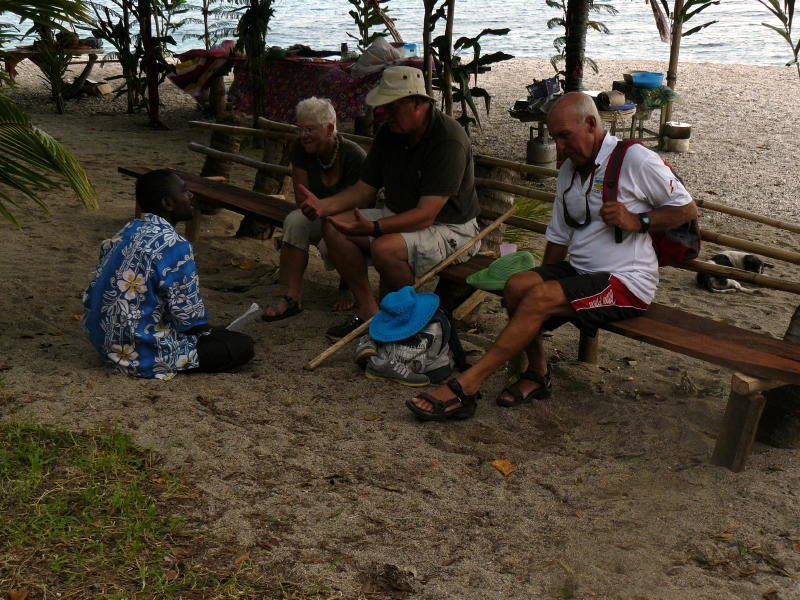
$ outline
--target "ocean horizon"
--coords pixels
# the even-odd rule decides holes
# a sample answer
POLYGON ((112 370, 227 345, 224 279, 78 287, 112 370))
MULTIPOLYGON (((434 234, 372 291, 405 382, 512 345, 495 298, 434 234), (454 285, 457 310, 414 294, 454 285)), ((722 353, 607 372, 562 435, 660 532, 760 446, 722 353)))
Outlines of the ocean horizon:
MULTIPOLYGON (((726 0, 719 5, 711 6, 684 25, 686 30, 711 20, 717 23, 681 40, 680 61, 782 66, 791 58, 788 43, 761 23, 780 24, 757 0, 726 0)), ((547 21, 560 12, 547 7, 544 1, 510 0, 495 2, 484 0, 459 0, 456 4, 454 37, 474 37, 484 29, 511 29, 506 36, 486 36, 481 39, 482 53, 502 51, 517 57, 549 59, 555 52, 552 41, 564 30, 547 28, 547 21)), ((267 40, 267 45, 285 47, 300 43, 316 50, 338 51, 344 41, 354 50, 356 27, 348 12, 353 7, 345 0, 276 0, 267 40)), ((603 59, 668 61, 670 44, 660 41, 650 7, 644 1, 618 0, 612 4, 619 11, 617 15, 593 14, 592 19, 604 23, 612 33, 605 34, 589 29, 586 40, 586 56, 597 61, 603 59)), ((404 41, 421 45, 423 8, 421 0, 392 0, 385 5, 404 41)), ((199 24, 187 24, 174 35, 177 45, 172 48, 176 53, 201 46, 200 42, 189 35, 202 32, 199 24)), ((434 36, 443 31, 445 25, 441 21, 434 36)), ((178 18, 196 17, 200 14, 189 13, 178 18)), ((0 21, 11 22, 1 15, 0 21)))

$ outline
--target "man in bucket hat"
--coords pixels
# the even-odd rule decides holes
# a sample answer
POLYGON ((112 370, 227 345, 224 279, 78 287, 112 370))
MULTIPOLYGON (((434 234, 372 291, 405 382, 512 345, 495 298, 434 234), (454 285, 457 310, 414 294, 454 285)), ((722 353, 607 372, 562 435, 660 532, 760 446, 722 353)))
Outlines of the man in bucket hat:
MULTIPOLYGON (((458 122, 436 109, 426 91, 422 71, 413 67, 397 66, 385 68, 380 84, 367 95, 366 102, 385 114, 386 120, 377 133, 363 165, 359 182, 336 195, 320 199, 305 189, 300 190, 305 196, 301 209, 309 219, 324 219, 323 231, 330 258, 353 294, 356 303, 355 314, 347 322, 329 329, 327 333, 332 337, 342 337, 375 314, 379 308, 367 278, 367 258, 371 260, 380 275, 382 292, 394 291, 414 283, 415 277, 425 273, 477 234, 479 230, 476 220, 479 210, 474 184, 473 158, 469 138, 458 122), (368 209, 382 187, 385 193, 384 209, 368 209)), ((477 244, 461 258, 466 260, 479 249, 477 244)))
POLYGON ((657 258, 648 231, 664 231, 696 218, 696 206, 682 184, 657 154, 639 145, 631 147, 620 172, 617 201, 603 201, 603 183, 617 139, 604 131, 597 109, 588 94, 570 92, 556 102, 548 114, 548 126, 560 154, 565 157, 556 185, 556 200, 546 234, 547 242, 541 267, 511 276, 502 291, 510 320, 490 349, 475 365, 431 393, 421 393, 405 403, 422 420, 464 419, 473 416, 481 384, 508 360, 525 350, 530 365, 517 382, 505 388, 495 400, 500 406, 512 407, 550 396, 551 376, 540 334, 570 320, 591 336, 605 323, 642 315, 655 294, 659 274, 657 258), (615 229, 621 234, 617 244, 615 229))

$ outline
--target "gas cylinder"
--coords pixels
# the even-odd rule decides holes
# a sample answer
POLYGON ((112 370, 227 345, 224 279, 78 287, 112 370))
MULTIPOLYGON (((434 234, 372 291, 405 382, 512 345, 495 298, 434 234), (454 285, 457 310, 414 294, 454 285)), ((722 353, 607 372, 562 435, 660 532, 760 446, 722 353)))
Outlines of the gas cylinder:
MULTIPOLYGON (((538 135, 534 138, 534 127, 530 127, 530 138, 527 144, 526 162, 532 165, 554 169, 556 168, 556 145, 548 135, 543 123, 540 123, 538 130, 538 135)), ((529 179, 541 180, 549 178, 547 176, 530 174, 529 179)))

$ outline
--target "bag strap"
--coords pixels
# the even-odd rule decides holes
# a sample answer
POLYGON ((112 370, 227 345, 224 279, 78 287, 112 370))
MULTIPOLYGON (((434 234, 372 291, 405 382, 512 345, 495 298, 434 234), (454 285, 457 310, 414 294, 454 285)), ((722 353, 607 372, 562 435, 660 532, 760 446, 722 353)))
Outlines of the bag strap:
MULTIPOLYGON (((616 146, 612 152, 603 178, 602 202, 617 202, 619 177, 626 152, 633 144, 641 144, 640 140, 632 140, 619 140, 616 146)), ((622 243, 623 233, 619 227, 615 227, 615 243, 622 243)))

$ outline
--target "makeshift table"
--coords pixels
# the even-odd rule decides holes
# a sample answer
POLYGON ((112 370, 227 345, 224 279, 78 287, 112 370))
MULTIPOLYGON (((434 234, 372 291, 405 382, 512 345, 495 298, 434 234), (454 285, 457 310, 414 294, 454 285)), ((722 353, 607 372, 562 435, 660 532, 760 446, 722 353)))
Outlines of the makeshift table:
MULTIPOLYGON (((98 58, 98 55, 103 52, 103 49, 93 48, 75 48, 64 50, 65 54, 73 56, 87 55, 88 59, 84 68, 77 78, 71 83, 66 83, 62 92, 62 96, 66 99, 76 96, 81 90, 86 80, 89 76, 98 58)), ((17 76, 16 65, 22 61, 28 59, 41 68, 39 59, 40 51, 31 46, 25 47, 19 47, 15 50, 7 52, 5 60, 5 70, 9 74, 13 80, 17 76)))
MULTIPOLYGON (((294 122, 296 118, 295 108, 298 102, 312 96, 330 99, 336 110, 339 121, 352 121, 367 114, 369 109, 365 102, 366 94, 378 83, 380 72, 360 78, 352 76, 347 69, 354 61, 329 61, 316 59, 290 58, 266 59, 260 84, 263 88, 265 100, 264 117, 277 121, 294 122)), ((236 65, 234 79, 227 96, 236 110, 253 113, 253 96, 247 65, 236 65)), ((401 64, 420 67, 422 63, 421 59, 411 59, 401 64)))

